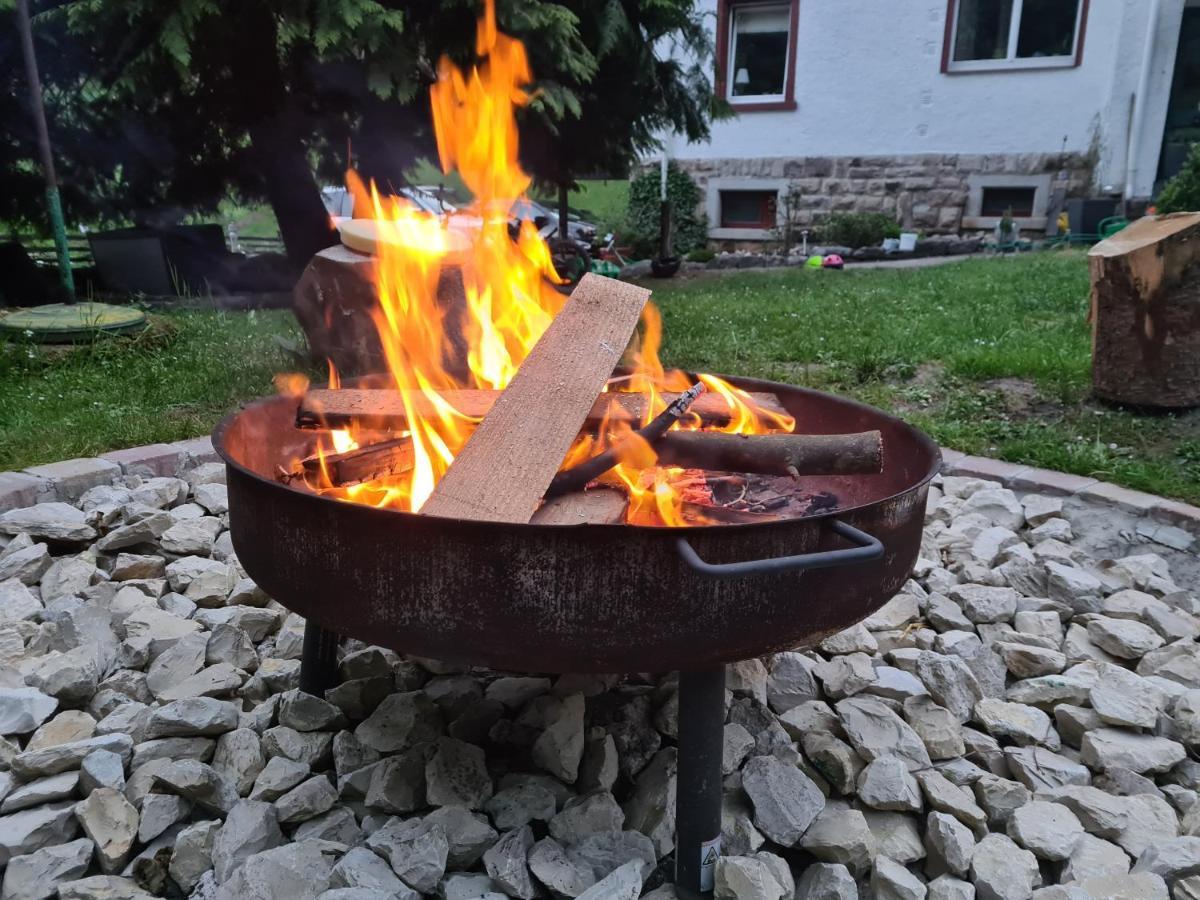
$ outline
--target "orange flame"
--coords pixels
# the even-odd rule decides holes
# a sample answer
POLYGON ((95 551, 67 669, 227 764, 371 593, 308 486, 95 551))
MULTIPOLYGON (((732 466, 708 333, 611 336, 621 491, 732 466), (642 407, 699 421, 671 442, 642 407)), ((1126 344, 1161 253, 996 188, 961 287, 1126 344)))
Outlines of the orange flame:
MULTIPOLYGON (((384 196, 349 171, 346 184, 355 199, 355 215, 374 218, 377 241, 373 275, 380 303, 372 313, 393 387, 401 389, 414 456, 410 470, 346 488, 333 485, 324 458, 394 435, 364 435, 352 430, 332 430, 319 446, 321 480, 309 487, 343 500, 418 512, 479 421, 455 409, 440 393, 463 388, 503 390, 563 304, 549 249, 530 221, 521 222, 515 241, 509 234, 511 210, 532 182, 519 164, 516 109, 529 104, 532 74, 523 44, 497 30, 493 0, 488 0, 477 24, 476 52, 481 62, 465 72, 443 57, 430 97, 442 171, 456 170, 475 198, 469 209, 441 219, 396 196, 384 196), (414 401, 419 392, 429 409, 422 413, 414 401)), ((683 526, 682 502, 696 495, 696 476, 681 469, 659 467, 650 444, 635 439, 622 451, 619 465, 601 479, 623 487, 630 494, 629 523, 683 526)), ((630 376, 613 379, 611 388, 649 395, 643 425, 666 407, 662 391, 685 391, 693 381, 683 371, 664 369, 659 357, 663 325, 656 307, 646 305, 641 335, 628 355, 630 376)), ((707 388, 725 398, 734 413, 723 430, 747 434, 793 429, 794 421, 757 408, 749 395, 715 376, 701 375, 707 388)), ((630 436, 630 426, 605 420, 595 436, 581 435, 562 465, 568 468, 630 436)), ((700 418, 692 415, 675 427, 700 428, 700 418)), ((296 391, 298 382, 282 381, 280 390, 296 391)), ((330 366, 330 388, 338 388, 337 372, 330 366)))

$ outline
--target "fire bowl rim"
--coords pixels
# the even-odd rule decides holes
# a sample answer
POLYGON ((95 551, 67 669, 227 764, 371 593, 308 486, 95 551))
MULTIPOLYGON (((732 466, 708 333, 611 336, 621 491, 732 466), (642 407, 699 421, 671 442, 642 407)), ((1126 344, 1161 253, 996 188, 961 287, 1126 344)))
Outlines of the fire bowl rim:
MULTIPOLYGON (((552 525, 537 523, 503 523, 505 527, 528 529, 530 533, 568 529, 600 529, 653 534, 705 534, 775 528, 796 521, 815 522, 853 514, 898 499, 927 484, 940 473, 942 464, 941 447, 927 433, 897 416, 852 398, 816 389, 758 378, 712 373, 737 387, 750 392, 772 392, 777 388, 826 399, 863 412, 874 418, 905 430, 918 446, 930 455, 929 468, 921 477, 890 494, 857 504, 807 516, 791 517, 760 523, 717 523, 708 525, 662 526, 615 523, 585 523, 565 525, 552 525)), ((258 398, 225 415, 212 431, 212 445, 223 463, 243 475, 264 483, 270 487, 300 494, 312 500, 343 507, 357 507, 366 514, 392 515, 415 521, 433 518, 463 526, 490 527, 497 523, 447 517, 433 517, 391 508, 383 508, 349 502, 311 492, 301 491, 255 471, 232 458, 226 446, 226 435, 238 419, 258 408, 279 402, 281 398, 277 395, 258 398)))

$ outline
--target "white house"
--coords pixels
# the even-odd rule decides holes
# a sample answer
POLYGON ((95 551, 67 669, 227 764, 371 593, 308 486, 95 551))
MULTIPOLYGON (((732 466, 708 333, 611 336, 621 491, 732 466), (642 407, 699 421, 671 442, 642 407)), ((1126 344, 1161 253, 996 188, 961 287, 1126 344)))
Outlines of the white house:
POLYGON ((793 184, 803 192, 803 221, 844 210, 888 212, 911 227, 937 233, 993 226, 1009 207, 1024 229, 1043 229, 1064 197, 1109 195, 1149 199, 1163 178, 1178 169, 1189 143, 1200 139, 1200 0, 701 0, 716 43, 716 87, 738 114, 713 126, 710 142, 687 145, 677 138, 667 152, 696 178, 703 190, 713 240, 762 240, 776 221, 779 194, 793 184))

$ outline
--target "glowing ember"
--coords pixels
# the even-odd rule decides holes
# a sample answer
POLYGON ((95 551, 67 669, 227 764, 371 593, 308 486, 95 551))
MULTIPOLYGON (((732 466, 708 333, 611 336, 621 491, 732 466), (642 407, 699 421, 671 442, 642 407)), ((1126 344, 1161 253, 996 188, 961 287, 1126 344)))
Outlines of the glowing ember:
MULTIPOLYGON (((430 95, 441 168, 458 172, 476 199, 468 210, 443 219, 417 208, 400 197, 382 196, 351 172, 346 177, 359 209, 372 209, 378 241, 373 273, 380 303, 373 315, 393 387, 420 392, 429 402, 420 409, 403 394, 413 453, 412 469, 354 486, 338 488, 329 478, 323 457, 402 434, 328 432, 317 451, 322 457, 319 482, 308 487, 341 500, 418 512, 479 421, 456 409, 439 394, 446 389, 504 389, 563 303, 548 248, 529 221, 522 223, 515 241, 509 234, 510 213, 532 180, 519 166, 516 109, 527 104, 532 76, 523 44, 497 31, 492 0, 488 0, 477 26, 476 50, 481 62, 465 72, 443 58, 430 95), (448 308, 438 291, 449 281, 455 289, 461 278, 461 304, 448 308)), ((603 481, 625 488, 631 499, 627 520, 633 524, 684 526, 681 503, 704 499, 703 479, 682 469, 659 467, 650 444, 635 441, 603 481)), ((640 340, 628 356, 630 375, 612 380, 610 390, 643 392, 651 398, 644 415, 647 422, 666 407, 661 391, 685 391, 693 382, 680 370, 665 370, 658 357, 663 328, 656 308, 647 305, 640 340)), ((747 394, 714 376, 700 375, 707 388, 724 398, 734 413, 720 430, 744 434, 794 430, 792 418, 757 408, 747 394)), ((596 436, 581 436, 563 463, 566 468, 616 443, 632 431, 626 423, 604 421, 596 436)), ((278 389, 291 396, 307 387, 294 376, 279 376, 278 389)), ((699 417, 692 416, 675 427, 700 428, 699 417)), ((330 388, 338 388, 337 372, 330 366, 330 388)))

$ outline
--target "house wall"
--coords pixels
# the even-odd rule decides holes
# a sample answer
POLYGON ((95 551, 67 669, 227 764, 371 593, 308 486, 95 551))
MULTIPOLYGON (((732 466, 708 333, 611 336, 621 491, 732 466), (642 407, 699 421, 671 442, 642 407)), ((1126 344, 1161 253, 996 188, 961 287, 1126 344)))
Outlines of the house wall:
MULTIPOLYGON (((1150 1, 1091 0, 1081 64, 1070 68, 942 73, 947 0, 799 0, 794 110, 744 112, 732 120, 714 124, 709 143, 668 146, 671 155, 703 181, 712 212, 715 191, 726 185, 797 179, 814 201, 811 213, 843 209, 878 210, 905 216, 914 227, 946 231, 987 225, 973 221, 969 204, 982 179, 996 174, 1038 176, 1038 184, 1065 187, 1075 196, 1096 188, 1119 192, 1125 187, 1132 97, 1138 86, 1150 1)), ((1134 196, 1150 195, 1158 157, 1184 0, 1161 0, 1144 133, 1135 145, 1134 196)), ((711 30, 716 32, 717 0, 700 0, 711 30)), ((754 234, 723 234, 716 228, 713 237, 744 238, 754 234)), ((1040 228, 1045 217, 1023 224, 1040 228)))

